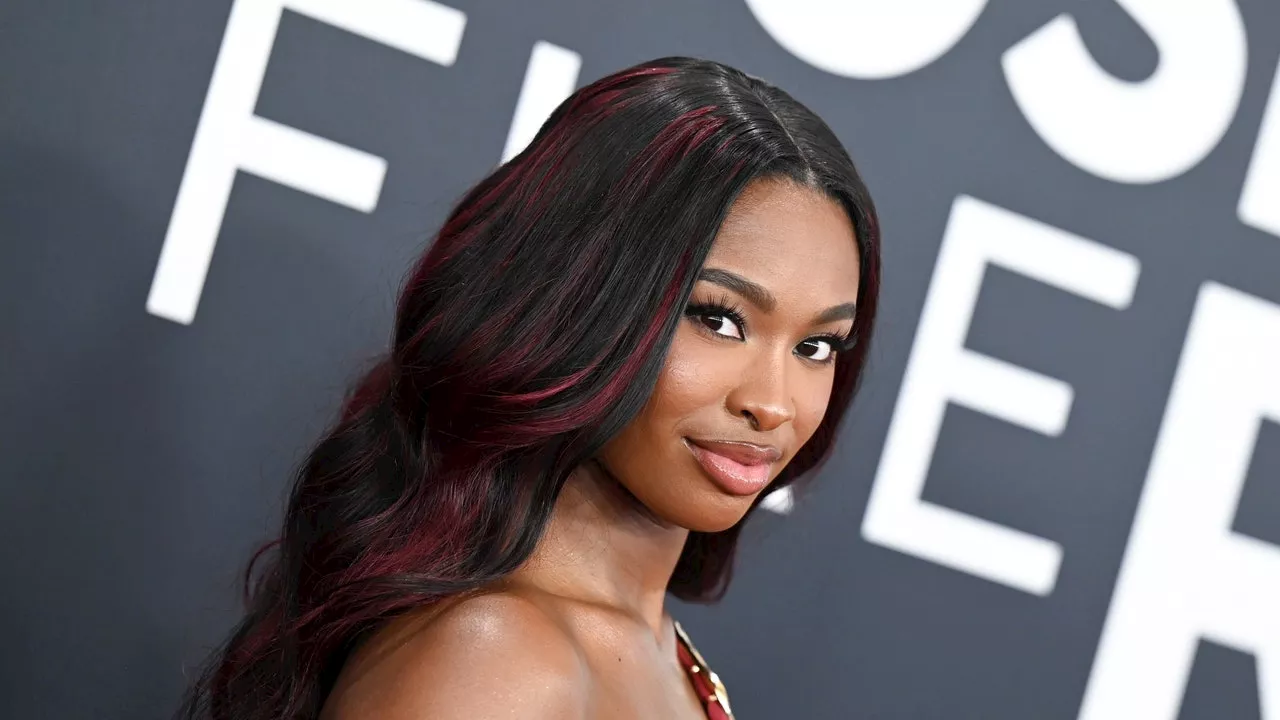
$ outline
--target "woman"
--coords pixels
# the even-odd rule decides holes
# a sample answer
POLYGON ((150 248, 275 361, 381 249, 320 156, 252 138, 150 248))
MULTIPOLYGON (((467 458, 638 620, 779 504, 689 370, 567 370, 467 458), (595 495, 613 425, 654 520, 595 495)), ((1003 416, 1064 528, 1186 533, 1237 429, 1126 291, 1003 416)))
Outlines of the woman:
POLYGON ((558 108, 525 151, 478 184, 458 205, 402 289, 390 352, 355 386, 340 417, 299 469, 274 558, 253 588, 247 615, 187 699, 185 716, 224 719, 418 720, 429 718, 728 718, 724 689, 664 609, 664 594, 703 603, 723 596, 742 523, 761 498, 817 467, 828 454, 863 367, 876 309, 880 260, 875 209, 853 165, 829 127, 784 92, 719 63, 670 57, 632 67, 579 90, 558 108))

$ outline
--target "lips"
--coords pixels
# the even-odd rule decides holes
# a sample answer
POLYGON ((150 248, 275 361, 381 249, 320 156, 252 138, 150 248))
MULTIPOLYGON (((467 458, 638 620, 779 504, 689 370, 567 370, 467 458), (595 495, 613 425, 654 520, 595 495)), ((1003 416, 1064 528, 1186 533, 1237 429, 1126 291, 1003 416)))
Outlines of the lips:
POLYGON ((747 496, 760 492, 770 482, 773 467, 782 457, 781 451, 775 447, 742 442, 685 438, 686 444, 709 477, 722 489, 732 495, 747 496))

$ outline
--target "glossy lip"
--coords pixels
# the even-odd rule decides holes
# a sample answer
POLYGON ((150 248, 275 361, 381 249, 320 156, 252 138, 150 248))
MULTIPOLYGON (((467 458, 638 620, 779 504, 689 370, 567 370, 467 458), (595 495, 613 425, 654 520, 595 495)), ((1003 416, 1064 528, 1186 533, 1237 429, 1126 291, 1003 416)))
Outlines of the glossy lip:
POLYGON ((776 447, 746 442, 698 439, 685 437, 684 442, 707 474, 720 488, 732 495, 745 496, 757 494, 767 486, 772 477, 772 466, 782 458, 782 451, 776 447))

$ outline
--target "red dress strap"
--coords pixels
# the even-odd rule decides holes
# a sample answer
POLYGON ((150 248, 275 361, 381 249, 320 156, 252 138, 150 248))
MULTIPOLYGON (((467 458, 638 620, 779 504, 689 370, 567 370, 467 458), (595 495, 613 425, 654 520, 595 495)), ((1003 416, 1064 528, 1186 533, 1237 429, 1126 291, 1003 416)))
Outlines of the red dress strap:
POLYGON ((679 660, 704 707, 709 720, 732 720, 733 716, 730 708, 726 690, 719 678, 707 665, 678 622, 674 622, 677 639, 677 652, 679 660))

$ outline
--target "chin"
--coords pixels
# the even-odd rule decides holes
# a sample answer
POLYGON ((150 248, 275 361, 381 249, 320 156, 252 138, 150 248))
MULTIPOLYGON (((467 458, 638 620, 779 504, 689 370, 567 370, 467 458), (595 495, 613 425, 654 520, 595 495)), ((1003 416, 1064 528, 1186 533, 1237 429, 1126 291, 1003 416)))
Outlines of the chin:
POLYGON ((710 523, 685 528, 693 532, 697 532, 707 534, 712 534, 727 531, 739 523, 745 517, 745 513, 732 522, 710 523))
POLYGON ((741 522, 751 509, 755 496, 721 496, 699 503, 690 503, 680 508, 678 516, 669 518, 672 522, 691 531, 705 533, 718 533, 729 529, 741 522))

